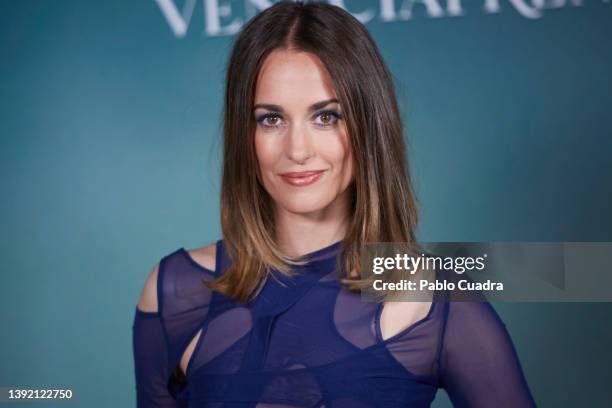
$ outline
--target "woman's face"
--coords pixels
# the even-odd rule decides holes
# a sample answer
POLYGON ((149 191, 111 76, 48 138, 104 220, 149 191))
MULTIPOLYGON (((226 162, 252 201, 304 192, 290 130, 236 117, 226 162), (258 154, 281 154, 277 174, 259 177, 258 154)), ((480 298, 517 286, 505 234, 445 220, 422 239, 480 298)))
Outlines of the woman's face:
POLYGON ((345 121, 328 73, 318 57, 310 53, 281 50, 275 50, 266 58, 258 75, 253 115, 256 122, 255 144, 260 178, 266 190, 274 200, 278 210, 304 214, 317 212, 346 199, 349 185, 353 177, 352 160, 345 121))

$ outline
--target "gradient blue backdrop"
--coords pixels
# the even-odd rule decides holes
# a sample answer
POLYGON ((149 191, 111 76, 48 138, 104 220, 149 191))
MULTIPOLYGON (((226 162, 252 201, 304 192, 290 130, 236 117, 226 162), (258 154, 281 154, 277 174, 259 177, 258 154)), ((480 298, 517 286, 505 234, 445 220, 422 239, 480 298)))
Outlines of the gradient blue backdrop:
MULTIPOLYGON (((0 386, 73 388, 79 407, 133 407, 135 396, 131 347, 131 321, 140 290, 150 268, 163 256, 180 247, 202 246, 219 238, 219 138, 224 69, 233 35, 207 35, 203 3, 197 0, 185 37, 176 37, 156 1, 0 1, 0 167, 2 172, 0 322, 0 386)), ((427 241, 612 241, 612 3, 584 0, 584 5, 555 8, 547 0, 539 18, 525 17, 509 0, 499 0, 499 12, 485 12, 483 1, 463 1, 464 15, 431 17, 422 2, 415 3, 411 20, 383 22, 377 1, 349 1, 349 9, 361 11, 369 7, 377 14, 367 25, 392 70, 404 116, 411 163, 422 214, 419 237, 427 241)), ((612 402, 611 304, 507 304, 496 305, 514 340, 537 402, 544 407, 609 406, 612 402)), ((228 1, 234 14, 221 18, 223 25, 249 12, 244 2, 228 1)), ((450 406, 442 391, 434 406, 450 406)))

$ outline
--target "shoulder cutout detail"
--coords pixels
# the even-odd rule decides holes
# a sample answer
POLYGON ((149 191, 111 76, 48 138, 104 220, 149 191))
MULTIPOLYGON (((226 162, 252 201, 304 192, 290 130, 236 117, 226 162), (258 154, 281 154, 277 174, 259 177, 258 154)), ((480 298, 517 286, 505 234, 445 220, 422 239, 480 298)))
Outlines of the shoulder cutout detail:
POLYGON ((142 289, 138 305, 138 309, 142 312, 154 313, 158 312, 158 308, 157 283, 159 271, 159 263, 157 263, 152 269, 149 274, 142 289))

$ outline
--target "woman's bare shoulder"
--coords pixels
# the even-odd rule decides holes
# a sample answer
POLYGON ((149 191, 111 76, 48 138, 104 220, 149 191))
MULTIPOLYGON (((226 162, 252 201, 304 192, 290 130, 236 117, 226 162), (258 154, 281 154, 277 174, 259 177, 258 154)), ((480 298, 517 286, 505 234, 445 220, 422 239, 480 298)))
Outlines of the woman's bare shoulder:
MULTIPOLYGON (((157 262, 149 272, 141 292, 138 307, 142 312, 158 312, 157 283, 159 271, 159 262, 157 262)), ((194 262, 207 269, 213 271, 215 270, 216 256, 216 243, 212 243, 202 247, 186 250, 188 254, 194 262)))
POLYGON ((159 262, 153 266, 147 277, 143 288, 142 289, 138 305, 138 309, 144 312, 158 312, 157 289, 157 279, 159 271, 159 262))
POLYGON ((196 263, 205 268, 211 271, 215 271, 216 261, 216 243, 212 243, 208 245, 202 247, 186 250, 189 255, 196 263))

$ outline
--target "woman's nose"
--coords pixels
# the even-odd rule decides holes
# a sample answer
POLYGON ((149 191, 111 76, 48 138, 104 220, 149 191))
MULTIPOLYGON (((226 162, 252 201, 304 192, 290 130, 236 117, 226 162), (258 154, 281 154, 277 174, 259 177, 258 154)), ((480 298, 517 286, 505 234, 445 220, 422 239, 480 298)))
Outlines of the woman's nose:
POLYGON ((287 142, 286 146, 287 150, 287 156, 293 161, 301 164, 306 162, 314 154, 311 137, 311 136, 301 123, 297 123, 290 127, 287 136, 287 142))

